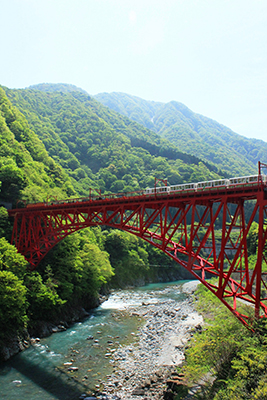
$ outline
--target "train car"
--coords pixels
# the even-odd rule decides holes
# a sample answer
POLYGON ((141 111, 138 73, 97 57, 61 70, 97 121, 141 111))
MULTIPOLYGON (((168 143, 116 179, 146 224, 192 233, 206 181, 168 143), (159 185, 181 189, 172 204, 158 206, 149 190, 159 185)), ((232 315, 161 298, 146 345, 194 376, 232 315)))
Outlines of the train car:
POLYGON ((201 190, 207 189, 223 187, 228 187, 230 183, 229 179, 220 179, 222 180, 218 180, 208 181, 198 182, 196 185, 197 189, 203 189, 201 190))
POLYGON ((255 184, 260 182, 261 181, 260 179, 261 175, 254 175, 250 176, 247 176, 231 178, 229 180, 229 186, 243 185, 246 184, 255 184))
POLYGON ((153 194, 166 194, 170 192, 170 187, 168 186, 164 186, 160 187, 146 188, 144 192, 146 195, 153 194))
POLYGON ((184 184, 174 185, 170 186, 170 192, 189 191, 187 190, 196 190, 196 183, 188 183, 184 184))
POLYGON ((148 195, 155 193, 155 188, 146 188, 144 191, 145 194, 148 195))
POLYGON ((167 193, 173 193, 187 191, 194 191, 210 189, 223 188, 229 188, 230 186, 250 184, 257 184, 260 182, 267 184, 267 175, 253 175, 249 176, 239 177, 227 179, 221 179, 209 181, 205 181, 194 183, 179 184, 170 186, 166 186, 149 188, 145 189, 144 194, 148 195, 152 194, 167 193))

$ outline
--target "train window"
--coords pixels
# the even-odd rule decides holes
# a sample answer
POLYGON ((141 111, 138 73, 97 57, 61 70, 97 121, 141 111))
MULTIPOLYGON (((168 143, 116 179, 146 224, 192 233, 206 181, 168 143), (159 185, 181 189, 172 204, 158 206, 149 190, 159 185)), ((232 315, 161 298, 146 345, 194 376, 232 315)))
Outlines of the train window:
POLYGON ((250 176, 249 178, 249 182, 258 182, 258 178, 260 177, 257 176, 250 176))
POLYGON ((172 191, 179 191, 184 189, 184 185, 174 185, 176 186, 171 186, 170 189, 172 191))

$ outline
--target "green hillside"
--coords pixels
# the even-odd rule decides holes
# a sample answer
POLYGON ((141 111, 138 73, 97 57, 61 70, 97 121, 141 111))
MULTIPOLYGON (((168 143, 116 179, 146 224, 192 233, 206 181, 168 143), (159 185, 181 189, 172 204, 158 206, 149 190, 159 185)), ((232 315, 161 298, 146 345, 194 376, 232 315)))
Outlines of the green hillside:
POLYGON ((257 161, 267 161, 267 143, 254 139, 249 139, 235 133, 230 129, 211 119, 195 113, 181 103, 173 101, 166 104, 158 102, 146 101, 137 97, 121 93, 102 93, 95 96, 95 98, 103 103, 103 104, 152 130, 178 147, 180 151, 195 155, 203 159, 216 164, 220 168, 226 169, 233 176, 251 174, 256 171, 257 161))
POLYGON ((81 196, 88 195, 89 187, 113 192, 138 190, 142 188, 154 186, 155 178, 167 179, 170 184, 202 180, 214 179, 226 175, 214 165, 202 161, 198 157, 189 155, 180 151, 169 142, 154 132, 107 108, 90 96, 79 91, 66 92, 66 86, 63 91, 42 91, 31 88, 22 90, 4 89, 10 101, 23 113, 31 128, 43 143, 49 155, 63 168, 70 178, 77 194, 81 196))
POLYGON ((29 86, 29 89, 38 90, 36 91, 54 92, 58 92, 67 93, 75 91, 78 91, 82 93, 87 94, 88 93, 84 90, 74 85, 61 83, 56 84, 42 83, 40 84, 38 84, 29 86))
MULTIPOLYGON (((186 271, 160 250, 137 237, 116 229, 88 228, 73 233, 56 245, 41 262, 35 271, 29 271, 27 262, 10 242, 13 222, 3 204, 7 202, 20 207, 26 202, 42 201, 52 197, 63 198, 74 196, 87 195, 90 187, 100 189, 104 192, 130 191, 154 185, 154 178, 167 179, 170 184, 213 179, 229 175, 250 174, 256 171, 256 159, 266 160, 266 143, 243 138, 213 121, 193 113, 184 106, 175 102, 164 105, 116 94, 108 108, 82 90, 72 85, 60 84, 56 85, 42 84, 18 91, 0 86, 0 325, 6 329, 0 329, 0 361, 6 360, 9 349, 27 343, 28 336, 41 337, 58 325, 68 327, 75 319, 84 317, 84 311, 99 305, 99 293, 107 293, 110 287, 122 287, 141 284, 162 279, 190 279, 186 271), (156 265, 162 268, 152 268, 156 265)), ((237 392, 253 395, 255 399, 263 399, 261 390, 266 382, 266 325, 259 326, 254 337, 237 330, 237 320, 232 321, 215 305, 217 314, 227 322, 222 330, 221 322, 212 315, 213 320, 188 350, 185 377, 196 379, 197 386, 200 378, 197 373, 217 372, 204 391, 212 398, 216 391, 227 399, 237 392), (203 343, 208 350, 203 356, 203 343)), ((254 267, 257 249, 258 225, 254 221, 248 240, 248 267, 254 267)), ((202 296, 200 302, 204 310, 211 314, 211 302, 208 295, 202 296)))
MULTIPOLYGON (((104 192, 130 191, 153 186, 155 178, 167 179, 170 184, 215 179, 239 172, 243 174, 256 170, 251 161, 246 161, 241 157, 235 156, 232 170, 224 160, 224 153, 221 158, 221 169, 209 161, 201 160, 198 151, 191 155, 183 151, 158 133, 103 105, 82 90, 71 85, 60 84, 56 85, 42 84, 26 89, 17 90, 0 87, 0 205, 7 202, 15 206, 28 202, 42 201, 52 197, 61 198, 88 195, 90 188, 100 189, 104 192)), ((33 335, 40 336, 43 320, 51 326, 62 321, 69 323, 81 308, 89 309, 99 304, 99 292, 107 291, 107 286, 121 287, 159 280, 159 269, 153 269, 153 265, 162 265, 164 278, 189 279, 188 275, 171 258, 141 239, 118 230, 107 229, 103 230, 99 227, 83 229, 67 237, 51 250, 38 266, 37 271, 29 271, 27 263, 10 242, 13 222, 8 216, 7 210, 0 206, 0 302, 3 306, 0 311, 0 325, 6 329, 0 332, 0 360, 5 358, 4 346, 11 335, 28 331, 33 335), (170 266, 171 275, 167 275, 170 266)))
POLYGON ((51 158, 46 150, 44 145, 38 137, 30 127, 25 117, 12 104, 7 97, 4 90, 0 87, 0 194, 0 199, 6 202, 10 202, 14 204, 20 199, 31 202, 45 199, 47 196, 64 197, 69 196, 75 193, 69 177, 59 165, 51 158))
MULTIPOLYGON (((29 271, 27 262, 10 242, 13 222, 8 216, 8 212, 1 204, 10 203, 14 206, 21 206, 27 202, 43 201, 52 197, 63 198, 88 194, 90 188, 101 188, 102 192, 123 190, 128 191, 154 185, 154 177, 167 178, 170 183, 204 179, 215 179, 221 175, 216 167, 203 162, 199 159, 180 152, 153 132, 108 109, 88 95, 78 90, 69 92, 70 87, 60 85, 52 92, 34 89, 16 90, 0 87, 0 301, 2 305, 0 312, 0 325, 6 329, 0 332, 0 360, 5 359, 5 347, 8 340, 18 333, 24 336, 26 328, 32 335, 41 336, 44 320, 50 327, 64 320, 68 325, 82 308, 89 309, 99 304, 99 293, 107 284, 118 287, 156 280, 159 272, 149 266, 159 264, 164 265, 164 277, 168 278, 168 266, 172 267, 171 271, 173 276, 173 261, 155 248, 138 238, 117 230, 103 230, 99 227, 84 229, 67 237, 51 250, 38 266, 37 271, 29 271)), ((175 278, 186 278, 177 265, 175 278)))
POLYGON ((68 321, 72 319, 70 308, 74 306, 91 308, 98 304, 98 293, 101 287, 114 275, 108 254, 101 243, 100 232, 88 229, 80 233, 75 233, 57 246, 49 253, 49 257, 40 264, 37 271, 29 271, 27 262, 24 258, 10 242, 13 222, 8 216, 7 210, 1 204, 11 203, 15 207, 22 207, 24 202, 42 201, 51 197, 65 198, 76 194, 69 176, 64 170, 48 153, 44 145, 27 122, 25 117, 6 96, 5 90, 0 88, 0 302, 1 306, 0 315, 0 325, 6 329, 0 331, 0 361, 7 358, 5 347, 10 340, 14 342, 14 336, 18 333, 24 337, 26 329, 39 334, 39 320, 55 322, 64 315, 68 315, 68 321))

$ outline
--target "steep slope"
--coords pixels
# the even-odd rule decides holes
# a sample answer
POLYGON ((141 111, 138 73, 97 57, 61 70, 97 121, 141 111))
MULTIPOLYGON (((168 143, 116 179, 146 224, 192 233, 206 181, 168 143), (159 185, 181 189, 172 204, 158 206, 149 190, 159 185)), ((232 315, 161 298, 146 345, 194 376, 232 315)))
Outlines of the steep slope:
POLYGON ((44 144, 49 155, 61 165, 71 178, 76 191, 80 195, 88 195, 90 187, 112 192, 137 190, 141 188, 154 186, 155 178, 168 179, 169 184, 218 178, 226 175, 213 165, 201 162, 199 158, 182 153, 174 146, 155 133, 109 109, 88 95, 78 91, 65 92, 59 91, 42 91, 34 89, 14 90, 5 88, 7 95, 12 102, 26 117, 31 127, 44 144))
POLYGON ((72 195, 75 193, 68 176, 52 158, 48 154, 43 144, 34 132, 30 128, 24 116, 11 103, 8 99, 4 90, 0 87, 0 198, 2 201, 15 203, 19 199, 27 201, 40 201, 47 197, 47 193, 56 197, 64 197, 72 195))
POLYGON ((235 133, 230 129, 213 120, 193 112, 183 104, 173 101, 166 104, 157 102, 148 101, 122 93, 102 93, 95 96, 95 98, 107 106, 147 127, 167 139, 178 147, 181 151, 197 155, 203 159, 215 163, 220 168, 227 169, 232 175, 251 173, 255 172, 258 160, 267 161, 267 143, 254 139, 249 139, 235 133))
POLYGON ((164 104, 160 102, 147 101, 135 96, 129 95, 125 93, 117 92, 109 93, 103 92, 105 93, 100 93, 94 96, 96 99, 106 106, 138 123, 155 132, 159 132, 154 122, 154 117, 164 104))

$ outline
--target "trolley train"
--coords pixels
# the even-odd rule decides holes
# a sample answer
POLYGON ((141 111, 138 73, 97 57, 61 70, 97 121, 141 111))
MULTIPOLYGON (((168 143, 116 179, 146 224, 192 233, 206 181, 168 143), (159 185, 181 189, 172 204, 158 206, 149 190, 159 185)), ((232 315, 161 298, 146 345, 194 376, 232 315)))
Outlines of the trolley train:
POLYGON ((168 194, 180 192, 194 191, 196 192, 200 191, 224 188, 228 189, 228 188, 241 186, 248 185, 267 184, 267 175, 260 174, 262 175, 255 175, 231 178, 229 179, 221 179, 209 181, 204 181, 195 183, 191 183, 179 184, 168 186, 158 186, 137 191, 138 192, 123 193, 125 192, 118 193, 104 194, 87 197, 71 199, 61 200, 56 199, 52 201, 29 204, 26 207, 46 206, 64 204, 78 202, 85 202, 95 200, 109 199, 122 197, 141 196, 145 196, 161 194, 168 194))
POLYGON ((267 184, 267 175, 250 175, 252 176, 234 177, 236 178, 214 180, 210 181, 206 181, 194 183, 190 183, 174 185, 170 186, 165 186, 149 188, 145 189, 144 194, 149 195, 149 194, 166 193, 170 193, 184 191, 198 191, 207 189, 218 188, 226 188, 235 187, 243 185, 252 185, 260 183, 267 184))

